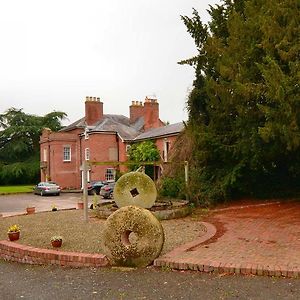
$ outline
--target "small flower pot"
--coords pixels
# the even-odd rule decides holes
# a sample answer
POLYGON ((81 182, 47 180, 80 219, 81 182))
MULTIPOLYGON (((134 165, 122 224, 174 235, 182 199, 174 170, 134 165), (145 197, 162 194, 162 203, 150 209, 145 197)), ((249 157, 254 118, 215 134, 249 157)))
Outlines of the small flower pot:
POLYGON ((78 209, 83 209, 84 207, 84 203, 83 202, 79 202, 77 203, 78 209))
POLYGON ((35 207, 27 207, 26 210, 27 214, 34 214, 35 212, 35 207))
POLYGON ((16 232, 8 232, 8 237, 10 241, 12 241, 19 240, 20 236, 20 231, 16 232))
POLYGON ((62 245, 62 240, 53 240, 55 241, 51 241, 52 246, 56 248, 63 246, 62 245))

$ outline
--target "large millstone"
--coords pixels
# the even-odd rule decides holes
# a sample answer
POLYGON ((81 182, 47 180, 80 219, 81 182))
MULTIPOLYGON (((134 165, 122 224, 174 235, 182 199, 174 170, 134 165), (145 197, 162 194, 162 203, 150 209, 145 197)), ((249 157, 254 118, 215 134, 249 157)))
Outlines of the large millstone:
POLYGON ((116 183, 114 190, 114 199, 116 203, 119 208, 132 205, 144 208, 151 208, 156 200, 157 195, 157 191, 154 183, 150 177, 143 173, 139 172, 130 172, 120 177, 116 183))
POLYGON ((105 224, 103 234, 103 244, 105 253, 110 260, 112 264, 121 266, 134 267, 145 267, 154 261, 160 254, 164 243, 164 232, 161 224, 151 212, 145 209, 134 206, 129 206, 121 208, 108 217, 105 224))

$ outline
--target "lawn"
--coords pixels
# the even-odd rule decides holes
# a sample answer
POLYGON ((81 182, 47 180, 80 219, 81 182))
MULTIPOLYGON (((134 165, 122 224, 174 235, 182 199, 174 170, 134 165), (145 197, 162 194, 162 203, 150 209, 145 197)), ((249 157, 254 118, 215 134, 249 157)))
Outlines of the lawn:
MULTIPOLYGON (((0 218, 0 240, 7 240, 7 230, 10 225, 17 224, 21 227, 21 234, 19 243, 41 248, 45 248, 52 249, 50 240, 53 235, 59 235, 63 236, 63 244, 61 250, 66 251, 71 251, 91 253, 103 253, 101 241, 103 228, 105 221, 94 217, 91 211, 88 224, 83 219, 82 210, 69 210, 67 211, 58 211, 11 217, 4 218, 0 218)), ((162 222, 165 234, 165 244, 162 252, 165 253, 180 245, 193 240, 197 237, 205 233, 206 228, 196 221, 191 218, 183 218, 185 219, 167 220, 162 222)))
POLYGON ((17 186, 0 186, 0 195, 3 194, 10 194, 23 193, 32 192, 33 190, 34 185, 19 185, 17 186))

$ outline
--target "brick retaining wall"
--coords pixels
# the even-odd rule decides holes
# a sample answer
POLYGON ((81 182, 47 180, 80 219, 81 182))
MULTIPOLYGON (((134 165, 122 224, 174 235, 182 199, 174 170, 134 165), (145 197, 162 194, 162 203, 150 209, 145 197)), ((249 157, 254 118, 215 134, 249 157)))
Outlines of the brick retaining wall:
POLYGON ((18 262, 22 263, 33 264, 48 264, 64 266, 79 267, 99 267, 108 266, 108 260, 105 255, 99 254, 92 254, 60 251, 58 250, 42 249, 20 244, 16 242, 6 241, 8 240, 2 240, 0 243, 0 258, 5 260, 18 262))

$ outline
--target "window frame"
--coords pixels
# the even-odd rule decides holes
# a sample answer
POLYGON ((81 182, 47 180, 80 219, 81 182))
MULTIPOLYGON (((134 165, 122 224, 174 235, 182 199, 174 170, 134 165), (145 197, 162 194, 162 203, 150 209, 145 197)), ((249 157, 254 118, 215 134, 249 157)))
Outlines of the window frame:
POLYGON ((63 162, 70 162, 71 160, 71 153, 72 155, 71 146, 69 145, 64 145, 63 148, 63 162), (65 150, 69 149, 68 150, 68 151, 65 150))
POLYGON ((84 132, 84 136, 85 140, 88 140, 89 138, 89 133, 87 128, 85 128, 84 132))
POLYGON ((105 173, 105 180, 108 181, 115 181, 116 171, 114 168, 106 168, 105 173), (109 170, 113 172, 110 173, 108 172, 109 170))
POLYGON ((85 153, 84 157, 86 161, 89 161, 90 159, 90 148, 88 147, 86 148, 85 149, 85 153))
POLYGON ((43 161, 47 162, 48 159, 46 158, 48 157, 47 148, 43 148, 43 161))

